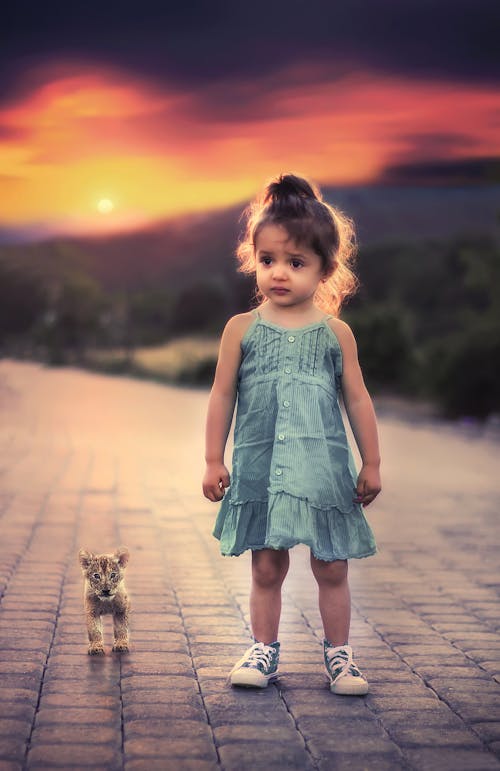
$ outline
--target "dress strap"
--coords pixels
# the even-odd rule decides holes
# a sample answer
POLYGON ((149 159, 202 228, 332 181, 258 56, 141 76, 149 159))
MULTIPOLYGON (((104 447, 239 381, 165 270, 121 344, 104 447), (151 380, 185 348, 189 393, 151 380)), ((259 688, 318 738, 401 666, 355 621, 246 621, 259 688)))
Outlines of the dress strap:
POLYGON ((252 314, 253 314, 255 318, 260 319, 261 319, 261 316, 257 308, 255 308, 252 310, 252 314))

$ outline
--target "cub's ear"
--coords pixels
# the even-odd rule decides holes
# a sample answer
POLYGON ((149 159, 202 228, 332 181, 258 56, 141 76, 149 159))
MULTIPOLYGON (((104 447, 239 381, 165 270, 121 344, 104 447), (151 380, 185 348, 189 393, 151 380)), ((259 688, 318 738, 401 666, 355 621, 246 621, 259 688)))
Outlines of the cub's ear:
POLYGON ((125 567, 129 560, 130 554, 128 548, 124 546, 121 546, 115 551, 114 556, 118 563, 120 567, 125 567))
POLYGON ((87 550, 82 548, 79 552, 79 562, 83 571, 87 570, 94 556, 92 553, 87 550))

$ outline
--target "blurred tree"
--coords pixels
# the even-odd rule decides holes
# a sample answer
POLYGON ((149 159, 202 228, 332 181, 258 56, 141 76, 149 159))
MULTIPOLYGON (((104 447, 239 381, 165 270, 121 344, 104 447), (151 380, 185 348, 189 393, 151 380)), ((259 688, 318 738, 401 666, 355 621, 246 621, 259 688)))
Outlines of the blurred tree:
POLYGON ((413 349, 411 318, 404 308, 399 306, 379 303, 366 306, 356 312, 345 313, 346 320, 351 326, 357 341, 360 361, 368 387, 389 387, 407 390, 414 386, 415 372, 415 361, 413 349))
POLYGON ((60 364, 75 360, 83 363, 87 347, 96 344, 102 340, 101 326, 102 312, 106 304, 104 293, 96 281, 85 275, 76 272, 65 276, 60 282, 51 282, 49 289, 50 305, 39 331, 39 340, 47 347, 49 362, 53 364, 60 364))
POLYGON ((44 313, 46 302, 44 288, 36 278, 21 270, 14 264, 0 260, 0 343, 4 343, 8 340, 23 335, 28 335, 32 330, 36 321, 44 313))
POLYGON ((170 291, 162 288, 151 288, 130 294, 128 301, 128 319, 129 329, 133 334, 135 345, 146 345, 155 344, 169 338, 171 334, 172 315, 174 299, 170 291))
POLYGON ((177 334, 183 334, 195 332, 205 334, 219 334, 229 315, 229 307, 228 296, 223 284, 214 282, 196 283, 180 291, 174 306, 171 325, 172 333, 177 334))
POLYGON ((454 309, 448 308, 453 318, 452 331, 444 334, 440 328, 436 327, 434 339, 430 339, 424 349, 426 353, 425 375, 431 395, 435 398, 448 416, 469 415, 483 419, 493 412, 500 412, 500 248, 490 239, 468 239, 456 243, 452 255, 456 274, 460 277, 461 301, 454 309))
POLYGON ((468 415, 483 419, 492 413, 500 413, 500 323, 493 324, 486 320, 467 329, 460 335, 455 335, 430 345, 427 357, 427 377, 431 395, 437 400, 446 415, 453 418, 462 415, 468 415))

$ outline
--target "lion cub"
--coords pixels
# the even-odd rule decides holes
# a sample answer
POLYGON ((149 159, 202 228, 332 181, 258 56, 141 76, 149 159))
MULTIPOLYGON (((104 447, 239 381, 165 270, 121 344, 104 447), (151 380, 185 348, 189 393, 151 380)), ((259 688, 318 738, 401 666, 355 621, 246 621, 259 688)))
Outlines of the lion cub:
POLYGON ((124 652, 128 651, 128 625, 130 605, 124 582, 124 570, 129 560, 129 550, 125 547, 121 547, 112 555, 96 555, 84 549, 79 551, 79 561, 85 577, 84 590, 84 605, 89 643, 88 654, 93 655, 104 654, 102 627, 102 615, 109 614, 113 615, 114 637, 113 651, 124 652))

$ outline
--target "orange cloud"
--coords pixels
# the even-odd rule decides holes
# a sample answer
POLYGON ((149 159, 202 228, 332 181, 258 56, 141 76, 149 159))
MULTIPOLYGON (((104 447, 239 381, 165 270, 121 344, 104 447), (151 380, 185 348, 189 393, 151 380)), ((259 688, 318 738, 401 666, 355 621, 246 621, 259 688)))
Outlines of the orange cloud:
POLYGON ((480 157, 498 152, 494 118, 500 99, 493 89, 409 80, 363 73, 344 76, 337 81, 292 86, 285 76, 262 84, 262 100, 258 110, 258 88, 240 83, 240 92, 249 96, 246 104, 240 102, 232 115, 229 96, 235 96, 235 83, 206 89, 204 93, 168 91, 110 69, 85 67, 69 72, 54 67, 50 79, 16 102, 0 110, 0 169, 1 222, 10 226, 40 223, 77 230, 132 227, 165 216, 228 205, 252 197, 268 177, 282 170, 297 170, 321 183, 352 184, 374 182, 387 165, 417 160, 421 145, 432 145, 432 137, 441 137, 439 151, 448 159, 480 157), (113 202, 114 209, 105 215, 98 213, 98 202, 104 198, 113 202))

